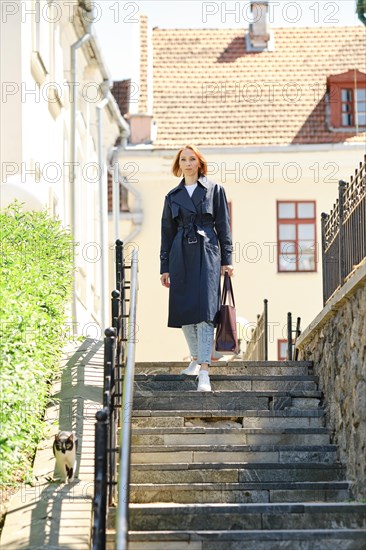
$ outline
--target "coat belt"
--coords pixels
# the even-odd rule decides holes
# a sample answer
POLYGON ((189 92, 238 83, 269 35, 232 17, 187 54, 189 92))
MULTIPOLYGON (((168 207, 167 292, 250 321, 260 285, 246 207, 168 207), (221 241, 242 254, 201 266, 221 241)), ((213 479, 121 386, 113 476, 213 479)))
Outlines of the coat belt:
POLYGON ((188 244, 194 244, 198 242, 197 238, 197 234, 201 235, 204 239, 208 239, 207 233, 202 227, 208 226, 212 228, 214 227, 213 223, 207 223, 197 224, 193 222, 188 223, 190 224, 178 224, 178 230, 183 230, 183 236, 188 239, 188 244))

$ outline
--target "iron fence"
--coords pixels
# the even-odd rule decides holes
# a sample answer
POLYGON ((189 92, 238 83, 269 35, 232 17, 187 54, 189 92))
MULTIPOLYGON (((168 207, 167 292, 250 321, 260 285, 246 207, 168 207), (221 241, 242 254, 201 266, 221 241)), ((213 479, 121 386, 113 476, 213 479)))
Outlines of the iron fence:
POLYGON ((322 213, 322 257, 323 279, 323 306, 330 298, 344 283, 346 279, 357 267, 366 256, 366 155, 355 172, 355 176, 351 176, 349 185, 344 180, 339 180, 338 198, 329 214, 322 213))
POLYGON ((111 327, 105 330, 104 346, 103 401, 103 408, 96 413, 95 438, 94 496, 93 507, 92 550, 104 550, 106 542, 106 527, 109 507, 116 505, 117 475, 117 454, 118 450, 117 433, 119 428, 123 394, 122 388, 123 372, 126 364, 127 352, 127 325, 129 321, 130 312, 126 315, 128 300, 126 291, 130 288, 130 282, 125 279, 126 270, 132 269, 123 256, 123 242, 117 239, 115 248, 116 278, 116 289, 112 293, 111 305, 112 319, 111 327))
MULTIPOLYGON (((247 343, 247 348, 243 355, 243 359, 247 361, 268 361, 269 324, 268 319, 268 300, 264 299, 264 306, 262 314, 258 315, 256 327, 252 331, 251 338, 247 343)), ((296 326, 293 328, 291 311, 287 315, 287 343, 286 360, 291 361, 296 361, 298 357, 298 351, 296 347, 296 342, 301 333, 300 325, 301 321, 300 317, 297 317, 296 326)))

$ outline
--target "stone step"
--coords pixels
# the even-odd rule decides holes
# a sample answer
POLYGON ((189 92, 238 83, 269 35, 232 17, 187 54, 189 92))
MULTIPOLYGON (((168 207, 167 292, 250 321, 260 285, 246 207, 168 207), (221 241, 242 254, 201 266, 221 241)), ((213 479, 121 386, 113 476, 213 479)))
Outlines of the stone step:
POLYGON ((132 464, 141 463, 182 463, 223 462, 227 463, 249 462, 292 463, 296 462, 311 463, 324 463, 333 464, 336 460, 336 445, 314 445, 306 446, 292 445, 288 446, 278 445, 173 445, 165 446, 133 445, 131 459, 132 464))
MULTIPOLYGON (((226 391, 234 389, 245 391, 275 390, 280 391, 317 391, 317 384, 314 376, 257 376, 235 375, 210 375, 211 384, 213 391, 226 391)), ((135 391, 192 391, 197 389, 197 383, 194 377, 187 377, 176 375, 135 375, 135 391)))
POLYGON ((323 426, 325 421, 325 413, 323 409, 303 410, 296 409, 278 410, 232 410, 228 411, 220 409, 211 409, 203 406, 201 409, 181 410, 133 410, 132 427, 177 427, 200 426, 232 427, 241 425, 245 428, 269 429, 276 428, 319 428, 323 426))
POLYGON ((135 391, 134 400, 134 408, 141 410, 167 410, 171 409, 188 410, 193 408, 210 409, 220 409, 228 411, 233 410, 251 410, 255 409, 272 410, 281 410, 290 408, 305 409, 318 409, 322 395, 321 391, 272 391, 268 390, 256 391, 241 391, 199 392, 195 390, 193 391, 171 391, 167 392, 153 391, 135 391))
MULTIPOLYGON (((313 375, 313 363, 308 361, 282 361, 284 362, 274 361, 260 362, 254 361, 219 361, 211 364, 210 369, 210 375, 231 375, 241 374, 249 376, 296 376, 313 375)), ((155 374, 172 374, 179 375, 187 366, 189 362, 137 362, 135 365, 135 375, 144 374, 148 375, 155 374)))
POLYGON ((131 469, 131 483, 177 483, 238 482, 280 482, 319 481, 345 481, 345 468, 339 464, 321 464, 313 463, 307 464, 303 463, 289 464, 264 463, 238 464, 232 463, 228 464, 220 463, 177 463, 169 464, 163 463, 153 464, 134 464, 131 469))
POLYGON ((148 483, 130 485, 130 503, 170 502, 181 503, 261 503, 292 502, 337 502, 341 502, 349 498, 349 483, 346 481, 332 482, 266 482, 244 483, 165 483, 158 484, 148 483))
POLYGON ((245 444, 249 445, 264 444, 299 445, 325 445, 330 443, 330 437, 328 432, 325 428, 311 429, 285 429, 283 428, 267 430, 240 428, 195 428, 186 427, 184 428, 146 428, 134 429, 132 433, 132 445, 167 445, 202 444, 209 445, 232 444, 245 444))
MULTIPOLYGON (((275 550, 279 549, 292 550, 365 550, 365 542, 366 530, 340 530, 318 530, 310 531, 306 530, 262 531, 198 531, 193 532, 183 531, 161 532, 157 531, 145 532, 130 532, 130 540, 129 549, 134 550, 254 550, 275 550)), ((107 541, 107 550, 112 550, 113 542, 107 541)))
MULTIPOLYGON (((220 373, 213 374, 210 370, 210 376, 213 380, 220 381, 228 380, 264 382, 271 381, 284 382, 288 381, 293 382, 312 382, 317 383, 317 376, 310 374, 301 375, 295 374, 290 374, 286 373, 277 375, 271 374, 262 375, 257 373, 255 374, 245 374, 238 372, 232 374, 220 373)), ((135 372, 134 380, 138 382, 161 382, 194 380, 195 376, 190 376, 179 374, 160 373, 156 374, 144 373, 136 374, 135 372)))
POLYGON ((148 435, 195 434, 204 434, 208 435, 213 434, 236 434, 241 433, 250 435, 251 434, 259 435, 282 434, 329 434, 328 429, 324 427, 316 428, 285 428, 285 427, 261 429, 253 428, 244 428, 241 423, 233 422, 233 425, 216 427, 216 423, 212 421, 211 425, 201 426, 169 427, 148 427, 138 428, 136 427, 132 429, 132 435, 148 435))
MULTIPOLYGON (((203 525, 208 529, 225 530, 229 529, 250 530, 314 529, 366 529, 366 504, 354 503, 277 503, 271 504, 267 503, 249 504, 242 503, 232 504, 178 504, 170 503, 157 504, 129 504, 130 526, 131 530, 170 530, 178 528, 184 530, 201 530, 203 525)), ((114 525, 114 518, 115 510, 110 509, 110 525, 114 525)))

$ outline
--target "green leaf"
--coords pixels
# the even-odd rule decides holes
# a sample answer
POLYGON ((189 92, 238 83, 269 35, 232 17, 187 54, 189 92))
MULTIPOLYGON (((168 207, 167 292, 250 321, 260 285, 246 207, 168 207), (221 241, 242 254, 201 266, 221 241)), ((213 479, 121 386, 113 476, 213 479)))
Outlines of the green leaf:
POLYGON ((47 212, 23 212, 21 203, 16 201, 0 214, 0 233, 1 251, 0 274, 0 316, 1 322, 0 361, 0 419, 1 425, 0 454, 1 465, 0 484, 12 483, 30 471, 29 460, 44 431, 43 413, 47 405, 50 382, 58 371, 60 356, 67 332, 65 328, 65 308, 71 296, 73 270, 72 253, 73 241, 69 230, 62 227, 61 222, 50 217, 47 212))

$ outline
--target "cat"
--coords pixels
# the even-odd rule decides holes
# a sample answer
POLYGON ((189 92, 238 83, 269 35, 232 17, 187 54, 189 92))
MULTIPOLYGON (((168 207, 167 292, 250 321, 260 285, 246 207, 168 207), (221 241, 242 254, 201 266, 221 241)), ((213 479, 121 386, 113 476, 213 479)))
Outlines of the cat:
POLYGON ((63 478, 63 481, 69 483, 73 481, 77 464, 76 456, 78 444, 77 438, 74 432, 64 431, 60 431, 55 437, 53 445, 53 453, 56 459, 56 465, 63 478))

